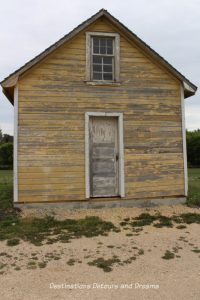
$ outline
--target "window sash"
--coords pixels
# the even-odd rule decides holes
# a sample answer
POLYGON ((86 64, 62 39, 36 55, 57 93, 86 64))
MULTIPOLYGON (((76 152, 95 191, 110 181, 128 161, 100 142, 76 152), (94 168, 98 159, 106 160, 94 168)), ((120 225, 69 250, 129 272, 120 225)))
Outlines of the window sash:
MULTIPOLYGON (((92 36, 91 39, 91 80, 115 81, 115 38, 110 38, 106 36, 107 37, 92 36), (106 47, 107 47, 107 41, 108 39, 112 40, 112 54, 102 53, 98 53, 94 52, 94 40, 95 38, 99 38, 98 45, 100 51, 101 44, 100 40, 101 38, 106 40, 106 47), (105 57, 107 57, 111 58, 111 63, 105 63, 103 58, 105 57), (111 66, 111 71, 106 71, 104 70, 104 66, 111 66), (101 62, 99 63, 94 62, 94 57, 96 57, 100 58, 101 62), (94 70, 94 66, 101 66, 100 71, 94 70), (106 78, 107 76, 107 80, 106 78)), ((104 48, 106 49, 106 53, 107 52, 107 48, 104 48)))
POLYGON ((114 38, 109 37, 93 36, 92 39, 92 54, 95 55, 93 54, 101 55, 105 55, 105 56, 109 55, 113 56, 114 54, 114 38), (101 54, 101 48, 104 48, 105 52, 104 53, 102 52, 101 54), (108 53, 108 49, 112 49, 112 53, 108 53), (110 41, 112 46, 108 45, 108 41, 110 41), (104 45, 102 47, 102 41, 105 41, 104 45), (98 45, 96 44, 95 46, 95 38, 97 43, 98 41, 98 45), (94 51, 96 47, 97 51, 98 49, 98 52, 94 51))
POLYGON ((92 80, 107 80, 105 81, 112 80, 113 82, 114 78, 114 56, 111 56, 111 63, 105 63, 103 58, 106 56, 96 55, 95 56, 96 57, 100 58, 100 60, 98 63, 94 62, 94 56, 93 54, 92 59, 91 66, 92 70, 91 75, 92 80), (105 71, 106 67, 111 69, 110 71, 106 70, 105 71), (97 74, 102 75, 97 78, 97 74), (105 79, 107 73, 108 76, 106 77, 109 79, 105 79), (96 67, 98 66, 99 68, 96 67), (110 75, 112 76, 109 76, 110 75))

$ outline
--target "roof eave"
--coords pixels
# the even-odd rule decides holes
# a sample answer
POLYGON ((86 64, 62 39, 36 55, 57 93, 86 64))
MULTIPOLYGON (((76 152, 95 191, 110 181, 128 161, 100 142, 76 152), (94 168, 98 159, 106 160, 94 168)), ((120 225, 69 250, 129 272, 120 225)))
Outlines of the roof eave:
POLYGON ((187 85, 189 84, 187 82, 183 82, 184 94, 184 98, 188 98, 194 95, 195 95, 196 91, 197 91, 197 87, 195 86, 196 87, 191 87, 191 85, 187 85))
POLYGON ((2 87, 2 91, 3 93, 12 105, 14 106, 14 86, 7 88, 2 87))

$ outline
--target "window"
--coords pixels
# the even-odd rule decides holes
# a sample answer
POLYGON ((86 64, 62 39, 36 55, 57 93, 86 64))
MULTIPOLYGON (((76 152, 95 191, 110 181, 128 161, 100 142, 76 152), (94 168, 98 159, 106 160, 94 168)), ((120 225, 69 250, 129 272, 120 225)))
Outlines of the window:
POLYGON ((119 81, 119 35, 117 34, 107 33, 109 34, 103 33, 95 32, 93 33, 86 33, 87 48, 86 53, 86 65, 87 81, 112 82, 119 81))
POLYGON ((114 64, 113 41, 114 42, 112 38, 98 37, 92 37, 92 70, 91 79, 96 80, 114 80, 113 76, 114 64))

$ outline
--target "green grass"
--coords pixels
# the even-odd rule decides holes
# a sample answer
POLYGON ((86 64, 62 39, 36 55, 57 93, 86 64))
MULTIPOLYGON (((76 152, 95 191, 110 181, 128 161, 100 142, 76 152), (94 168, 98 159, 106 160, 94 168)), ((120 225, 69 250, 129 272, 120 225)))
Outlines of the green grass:
POLYGON ((176 223, 182 223, 191 224, 195 223, 200 224, 200 214, 194 213, 182 213, 184 214, 180 214, 178 217, 178 220, 176 216, 173 218, 176 223))
POLYGON ((45 261, 41 262, 38 262, 39 269, 40 268, 45 268, 47 266, 47 262, 43 262, 45 261))
POLYGON ((13 171, 11 170, 0 170, 0 210, 3 209, 11 208, 12 207, 13 199, 13 171))
POLYGON ((139 249, 138 254, 140 255, 144 255, 144 250, 143 249, 139 249))
POLYGON ((7 179, 12 182, 13 176, 13 170, 0 170, 0 183, 5 179, 7 179))
POLYGON ((179 225, 175 228, 179 229, 183 229, 188 228, 184 225, 179 225))
POLYGON ((7 245, 10 246, 15 246, 19 244, 20 242, 21 241, 17 238, 15 238, 7 240, 7 245))
POLYGON ((79 238, 83 236, 88 237, 92 237, 102 235, 107 235, 109 231, 115 231, 115 226, 110 222, 104 221, 98 217, 94 216, 86 217, 83 219, 79 219, 77 220, 73 219, 57 220, 51 216, 47 216, 43 218, 23 219, 17 216, 11 216, 6 219, 1 221, 0 222, 0 240, 8 240, 7 244, 10 246, 18 245, 20 239, 27 241, 37 246, 41 246, 44 242, 48 244, 50 239, 52 244, 58 241, 65 243, 75 238, 79 238))
POLYGON ((116 257, 113 256, 113 258, 107 259, 105 259, 101 257, 94 260, 90 262, 88 262, 88 265, 93 266, 95 266, 102 269, 104 272, 108 272, 112 271, 112 269, 113 265, 120 262, 120 260, 116 257))
POLYGON ((76 262, 76 260, 72 258, 68 260, 67 263, 69 266, 73 266, 76 262))
MULTIPOLYGON (((141 227, 153 224, 153 226, 158 227, 156 228, 167 227, 173 227, 172 221, 171 218, 158 214, 152 215, 148 213, 142 213, 137 217, 133 218, 133 221, 126 222, 126 225, 129 225, 128 224, 133 227, 141 227)), ((120 225, 123 223, 125 222, 121 222, 120 225)))
POLYGON ((200 253, 200 249, 193 249, 192 251, 196 253, 200 253))
POLYGON ((163 257, 162 255, 162 258, 167 260, 172 259, 175 257, 175 254, 172 252, 168 250, 167 249, 165 253, 163 257))
POLYGON ((199 206, 200 208, 200 168, 189 168, 188 171, 189 182, 188 185, 189 191, 188 195, 187 204, 189 206, 199 206))
POLYGON ((27 269, 36 269, 37 267, 36 262, 34 261, 29 261, 27 264, 27 269))
MULTIPOLYGON (((123 226, 129 226, 133 228, 134 231, 138 228, 140 229, 145 226, 152 225, 157 228, 159 228, 166 227, 171 228, 176 224, 181 224, 177 226, 177 229, 182 229, 186 228, 185 223, 188 224, 194 224, 192 223, 200 224, 200 214, 196 213, 185 213, 178 215, 174 215, 170 217, 164 216, 160 214, 157 213, 153 215, 148 213, 143 213, 138 216, 134 218, 133 217, 131 221, 125 221, 127 222, 122 221, 120 224, 123 228, 123 226)), ((128 235, 127 233, 126 236, 128 235)))

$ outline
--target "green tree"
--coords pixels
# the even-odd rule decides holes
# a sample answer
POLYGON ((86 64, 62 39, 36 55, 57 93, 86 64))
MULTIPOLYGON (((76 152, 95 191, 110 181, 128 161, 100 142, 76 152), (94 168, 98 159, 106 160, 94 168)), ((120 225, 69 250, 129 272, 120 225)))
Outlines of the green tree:
POLYGON ((0 128, 0 169, 11 169, 13 165, 13 136, 12 136, 8 134, 3 134, 2 130, 0 128))
POLYGON ((11 143, 9 142, 13 143, 13 136, 12 136, 8 134, 4 134, 3 133, 1 142, 4 143, 11 143))
POLYGON ((0 145, 0 166, 8 167, 12 167, 13 163, 13 144, 11 143, 4 143, 0 145))
POLYGON ((187 143, 187 147, 188 165, 191 166, 196 167, 200 167, 200 129, 192 131, 186 131, 187 143))
POLYGON ((0 144, 2 142, 3 134, 1 128, 0 131, 0 144))

